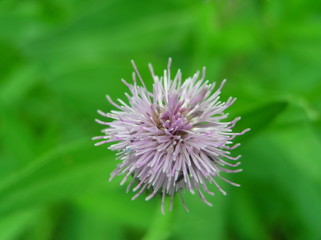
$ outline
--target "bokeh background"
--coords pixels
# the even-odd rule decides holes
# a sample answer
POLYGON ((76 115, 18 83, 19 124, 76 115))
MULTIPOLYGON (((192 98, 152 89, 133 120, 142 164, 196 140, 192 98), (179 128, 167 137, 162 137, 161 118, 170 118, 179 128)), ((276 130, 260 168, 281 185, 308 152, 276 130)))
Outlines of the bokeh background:
POLYGON ((231 0, 227 1, 175 0, 152 1, 134 0, 0 0, 0 240, 94 240, 143 239, 147 240, 204 239, 267 239, 321 239, 321 13, 321 2, 301 0, 231 0), (251 126, 252 131, 237 140, 243 144, 234 154, 242 154, 242 173, 225 176, 242 185, 239 189, 222 183, 229 195, 223 196, 212 186, 217 196, 208 198, 215 204, 212 208, 205 205, 197 197, 186 193, 186 200, 191 212, 186 213, 177 198, 173 212, 162 216, 160 212, 160 201, 156 198, 148 202, 142 197, 132 202, 133 193, 125 194, 125 186, 119 186, 121 178, 108 182, 109 175, 118 163, 106 146, 94 147, 91 138, 98 135, 102 127, 95 123, 97 109, 108 111, 112 109, 105 99, 105 93, 115 98, 124 98, 125 86, 120 82, 121 77, 130 81, 132 68, 129 60, 134 59, 148 86, 152 84, 147 65, 150 61, 159 75, 166 66, 168 57, 173 57, 173 70, 181 69, 185 78, 207 65, 207 80, 220 82, 224 77, 229 80, 222 94, 223 100, 230 96, 238 97, 238 101, 230 108, 231 117, 241 115, 237 130, 251 126))

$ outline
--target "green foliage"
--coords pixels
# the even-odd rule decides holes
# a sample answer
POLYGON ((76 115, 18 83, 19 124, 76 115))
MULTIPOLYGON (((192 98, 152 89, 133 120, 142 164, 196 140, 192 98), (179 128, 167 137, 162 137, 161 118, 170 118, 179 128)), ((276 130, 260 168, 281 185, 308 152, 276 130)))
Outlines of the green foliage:
POLYGON ((178 0, 173 1, 79 0, 32 0, 28 1, 2 0, 0 4, 0 225, 0 240, 68 240, 139 239, 151 240, 178 239, 321 239, 320 217, 321 209, 321 75, 319 66, 321 61, 321 3, 317 1, 289 0, 283 1, 251 1, 223 0, 200 1, 178 0), (148 86, 151 87, 151 79, 147 66, 148 61, 153 64, 156 73, 161 74, 169 57, 173 57, 173 69, 181 68, 184 78, 207 65, 207 78, 211 81, 228 80, 221 97, 235 96, 239 98, 230 110, 232 116, 243 116, 235 130, 252 129, 246 135, 238 138, 242 145, 234 154, 242 154, 243 172, 229 177, 241 184, 241 189, 222 184, 229 194, 224 197, 212 186, 216 195, 212 200, 214 207, 204 206, 196 196, 184 195, 191 212, 185 213, 179 199, 175 199, 174 211, 163 216, 160 212, 160 205, 157 198, 147 202, 143 198, 131 201, 132 193, 126 194, 124 186, 119 186, 120 178, 108 183, 109 174, 117 164, 114 153, 102 147, 94 147, 90 137, 98 135, 101 128, 93 121, 97 117, 96 109, 107 111, 112 109, 103 96, 107 94, 114 98, 122 98, 126 88, 119 79, 124 78, 130 81, 132 69, 129 60, 135 60, 148 86))

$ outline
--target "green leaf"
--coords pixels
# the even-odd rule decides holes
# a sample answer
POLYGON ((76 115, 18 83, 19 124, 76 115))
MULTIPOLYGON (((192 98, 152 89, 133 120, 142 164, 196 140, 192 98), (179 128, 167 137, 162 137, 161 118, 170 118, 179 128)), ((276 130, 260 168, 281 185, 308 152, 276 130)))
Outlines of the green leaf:
POLYGON ((246 144, 242 149, 246 158, 242 162, 244 172, 241 174, 243 181, 239 181, 253 200, 266 229, 272 234, 276 231, 281 235, 287 236, 291 239, 295 237, 298 239, 307 237, 310 239, 316 239, 320 238, 321 234, 318 221, 316 221, 321 210, 319 202, 321 201, 320 188, 320 177, 317 173, 320 168, 320 152, 319 141, 316 142, 316 137, 311 136, 310 128, 303 123, 292 126, 274 127, 257 135, 246 144), (300 228, 293 229, 298 224, 300 228), (319 147, 315 149, 311 149, 311 147, 319 147))
POLYGON ((21 235, 24 231, 25 232, 28 227, 32 226, 33 222, 35 222, 39 216, 41 211, 38 209, 25 209, 27 210, 18 211, 9 215, 5 217, 2 217, 0 221, 0 239, 11 240, 17 239, 17 237, 21 235))
POLYGON ((92 142, 84 141, 78 141, 53 150, 53 151, 38 159, 33 161, 27 166, 5 178, 0 181, 0 213, 7 213, 13 210, 56 200, 71 196, 91 188, 95 189, 107 180, 105 173, 107 167, 105 158, 101 158, 103 152, 97 149, 93 150, 92 142), (91 155, 94 159, 87 159, 91 155))
POLYGON ((37 66, 33 65, 25 65, 12 73, 6 80, 2 85, 0 89, 0 104, 3 106, 11 106, 16 103, 20 102, 35 85, 39 81, 39 77, 38 73, 37 66))
POLYGON ((307 176, 317 182, 321 185, 321 174, 320 176, 321 163, 320 159, 321 153, 321 141, 314 132, 310 124, 302 122, 304 123, 299 123, 295 126, 291 125, 286 127, 278 128, 274 131, 274 133, 270 138, 281 147, 283 152, 285 152, 291 161, 297 168, 302 170, 307 176))
POLYGON ((124 227, 118 222, 106 215, 97 214, 93 211, 91 209, 81 208, 77 206, 69 204, 61 206, 57 209, 60 212, 58 217, 56 220, 56 225, 54 230, 51 234, 49 240, 53 237, 60 240, 71 240, 69 239, 86 240, 90 239, 93 240, 118 239, 121 239, 124 234, 124 227))
POLYGON ((19 115, 14 113, 11 109, 2 108, 0 111, 1 116, 2 130, 0 134, 1 138, 6 139, 3 142, 4 151, 12 158, 8 159, 3 159, 0 164, 1 168, 0 173, 1 176, 6 176, 10 173, 12 169, 18 169, 23 166, 35 157, 35 149, 36 143, 34 135, 33 130, 29 125, 25 123, 19 115), (17 148, 19 149, 17 152, 17 148))
POLYGON ((235 132, 240 132, 247 128, 251 128, 251 131, 243 135, 238 137, 238 141, 242 142, 245 140, 247 140, 257 134, 264 129, 265 129, 272 123, 275 118, 285 110, 288 104, 288 103, 284 101, 281 101, 277 102, 273 102, 257 108, 253 110, 240 114, 242 119, 238 122, 234 129, 235 132))

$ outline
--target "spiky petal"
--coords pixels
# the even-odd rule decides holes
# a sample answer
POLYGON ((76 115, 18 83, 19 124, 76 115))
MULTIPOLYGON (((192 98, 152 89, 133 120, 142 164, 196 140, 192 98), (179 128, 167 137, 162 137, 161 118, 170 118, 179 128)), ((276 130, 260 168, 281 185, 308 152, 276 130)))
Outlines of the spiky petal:
POLYGON ((220 176, 221 172, 235 173, 242 169, 231 170, 224 167, 238 167, 239 162, 232 164, 222 159, 237 161, 241 156, 231 157, 229 152, 240 144, 231 145, 234 138, 250 130, 246 129, 240 133, 235 133, 231 130, 239 119, 239 117, 231 121, 223 122, 227 117, 226 109, 233 104, 236 99, 231 97, 225 102, 219 100, 221 91, 226 80, 223 80, 219 87, 205 80, 205 66, 200 77, 200 72, 196 72, 193 76, 183 81, 180 69, 173 79, 170 72, 171 58, 162 77, 155 76, 151 65, 149 65, 153 80, 153 90, 149 92, 133 61, 132 62, 135 71, 132 84, 122 80, 129 89, 131 94, 125 94, 128 99, 128 104, 118 98, 116 103, 107 95, 108 101, 118 110, 107 113, 98 110, 99 114, 112 120, 111 122, 95 121, 109 127, 102 131, 104 135, 93 138, 102 140, 95 144, 100 145, 105 143, 116 142, 108 148, 117 152, 118 158, 121 162, 111 175, 110 180, 119 175, 124 175, 121 185, 131 178, 127 191, 131 189, 133 184, 136 183, 132 190, 137 193, 132 199, 136 198, 149 188, 149 195, 144 199, 148 200, 154 197, 157 193, 161 193, 162 197, 161 209, 164 214, 164 199, 166 195, 172 196, 170 209, 172 209, 173 198, 176 193, 180 194, 184 207, 186 208, 181 191, 187 189, 193 194, 197 192, 203 202, 211 206, 210 202, 205 198, 203 192, 214 195, 207 187, 207 183, 214 183, 222 193, 226 194, 224 190, 218 185, 217 180, 219 178, 235 186, 240 186, 220 176), (137 84, 137 76, 141 85, 137 84))

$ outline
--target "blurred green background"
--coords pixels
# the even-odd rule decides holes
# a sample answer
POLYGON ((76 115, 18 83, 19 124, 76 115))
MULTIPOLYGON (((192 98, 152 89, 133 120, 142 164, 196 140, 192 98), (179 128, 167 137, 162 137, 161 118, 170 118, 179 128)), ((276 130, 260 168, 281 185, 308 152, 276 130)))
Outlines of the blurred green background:
POLYGON ((70 240, 143 239, 147 240, 204 239, 321 239, 321 2, 301 0, 248 0, 211 1, 191 0, 136 1, 114 0, 0 0, 0 240, 70 240), (112 109, 105 99, 105 94, 124 99, 126 88, 121 82, 122 77, 130 82, 132 69, 130 60, 134 59, 148 86, 152 84, 147 65, 150 61, 159 75, 166 66, 168 57, 173 57, 173 70, 181 69, 184 78, 207 65, 207 79, 214 81, 229 80, 223 92, 223 100, 232 95, 239 99, 230 109, 231 117, 241 115, 237 130, 248 127, 253 130, 237 140, 243 144, 234 154, 242 153, 242 173, 225 176, 243 186, 237 189, 222 183, 229 195, 223 196, 212 186, 217 196, 208 198, 215 204, 212 208, 205 205, 195 196, 186 195, 187 204, 192 212, 186 213, 177 199, 172 213, 161 216, 159 198, 145 203, 143 196, 132 202, 133 193, 125 194, 125 186, 119 186, 120 178, 108 183, 109 174, 118 163, 113 152, 106 150, 106 146, 94 147, 90 137, 98 136, 102 127, 93 121, 98 117, 96 109, 107 111, 112 109))

